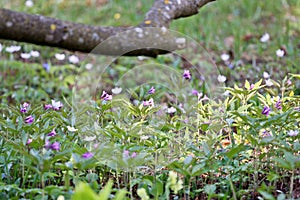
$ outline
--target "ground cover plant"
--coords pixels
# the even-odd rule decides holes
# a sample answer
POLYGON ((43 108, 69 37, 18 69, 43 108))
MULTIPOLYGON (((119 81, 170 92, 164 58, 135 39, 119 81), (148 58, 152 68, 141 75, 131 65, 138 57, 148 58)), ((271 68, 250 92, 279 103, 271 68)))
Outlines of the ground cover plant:
MULTIPOLYGON (((235 1, 223 0, 201 9, 199 15, 175 21, 170 28, 187 35, 192 44, 187 50, 151 58, 143 57, 121 57, 113 58, 69 52, 58 49, 17 43, 9 41, 0 41, 1 112, 0 125, 0 162, 1 168, 0 199, 217 199, 300 199, 299 169, 300 165, 300 95, 300 49, 299 0, 277 0, 270 2, 249 0, 235 1)), ((107 25, 129 25, 140 22, 150 5, 149 0, 121 1, 25 1, 4 1, 0 5, 7 8, 85 23, 107 25)))

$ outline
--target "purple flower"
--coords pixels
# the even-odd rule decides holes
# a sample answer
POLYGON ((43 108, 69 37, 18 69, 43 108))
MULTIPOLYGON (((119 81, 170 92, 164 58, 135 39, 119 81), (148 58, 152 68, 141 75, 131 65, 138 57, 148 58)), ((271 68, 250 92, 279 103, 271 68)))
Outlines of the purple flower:
POLYGON ((148 94, 154 94, 155 92, 155 88, 153 86, 149 89, 148 94))
POLYGON ((96 149, 99 147, 99 143, 95 143, 93 146, 95 150, 96 149))
POLYGON ((56 132, 54 128, 47 136, 48 136, 52 137, 56 135, 56 132))
POLYGON ((123 157, 128 158, 129 156, 129 151, 128 150, 124 150, 123 153, 123 157))
POLYGON ((136 151, 135 153, 134 151, 131 156, 131 158, 135 158, 137 155, 136 151))
POLYGON ((56 111, 61 109, 63 106, 63 104, 59 101, 51 100, 51 102, 53 110, 57 110, 56 111))
POLYGON ((33 140, 30 138, 29 138, 26 143, 26 145, 29 145, 33 140))
POLYGON ((153 107, 154 106, 154 102, 153 98, 151 98, 147 101, 144 101, 143 104, 143 106, 148 106, 153 107))
POLYGON ((203 95, 201 92, 199 95, 198 93, 198 101, 201 101, 199 102, 204 101, 208 101, 209 99, 206 94, 205 96, 204 94, 204 96, 205 97, 201 98, 203 95))
POLYGON ((23 107, 21 107, 20 110, 21 113, 26 113, 27 112, 27 108, 23 107))
POLYGON ((269 107, 265 106, 264 107, 262 111, 262 114, 266 115, 267 116, 268 116, 271 110, 269 107))
POLYGON ((26 102, 24 102, 23 105, 23 107, 27 107, 25 108, 29 107, 30 104, 26 102))
POLYGON ((26 113, 29 106, 30 105, 26 102, 24 102, 22 106, 21 104, 20 112, 22 113, 26 113))
POLYGON ((50 65, 47 63, 45 63, 42 65, 44 69, 48 72, 50 71, 50 65))
POLYGON ((254 84, 251 84, 249 89, 251 90, 256 86, 254 84))
POLYGON ((192 95, 198 96, 198 91, 194 89, 191 91, 192 95))
POLYGON ((44 146, 44 148, 49 149, 51 146, 51 144, 47 139, 44 146))
POLYGON ((53 150, 59 151, 60 149, 60 143, 56 142, 55 142, 49 147, 53 150))
POLYGON ((33 123, 34 119, 33 116, 29 115, 31 116, 26 117, 24 121, 25 121, 25 123, 29 124, 33 123))
POLYGON ((101 97, 100 98, 106 101, 108 101, 112 100, 112 95, 110 95, 105 91, 103 91, 101 97))
POLYGON ((282 101, 278 100, 275 105, 275 107, 279 110, 281 110, 282 109, 281 102, 282 101))
POLYGON ((191 78, 191 74, 189 70, 184 70, 183 77, 184 78, 187 80, 190 80, 191 78))
POLYGON ((45 110, 48 110, 53 108, 51 104, 46 104, 44 107, 45 110))
POLYGON ((262 133, 263 138, 264 137, 268 137, 272 136, 270 132, 266 130, 265 129, 262 133))
POLYGON ((82 157, 82 158, 87 159, 89 159, 93 157, 94 156, 93 153, 89 152, 87 152, 83 154, 82 157))

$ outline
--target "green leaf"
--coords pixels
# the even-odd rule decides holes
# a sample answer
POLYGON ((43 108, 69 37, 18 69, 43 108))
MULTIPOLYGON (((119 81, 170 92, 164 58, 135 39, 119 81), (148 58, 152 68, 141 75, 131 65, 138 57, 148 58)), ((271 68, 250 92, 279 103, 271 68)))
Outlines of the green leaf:
POLYGON ((111 192, 112 187, 113 183, 111 180, 109 180, 105 187, 100 191, 99 196, 99 200, 106 200, 108 199, 111 192))
POLYGON ((280 194, 277 196, 277 200, 285 200, 286 199, 286 195, 284 194, 280 194))
POLYGON ((247 80, 246 79, 244 87, 248 90, 250 90, 250 86, 251 88, 249 81, 247 80))
POLYGON ((118 191, 115 196, 114 200, 124 200, 125 198, 125 194, 126 196, 127 191, 123 189, 122 189, 118 191))
POLYGON ((79 186, 76 186, 74 195, 72 196, 72 200, 83 200, 81 199, 90 200, 98 200, 100 199, 97 194, 93 191, 87 183, 80 182, 78 185, 79 186))
POLYGON ((267 192, 262 190, 258 190, 258 191, 265 199, 270 200, 275 200, 274 196, 271 194, 267 192))
POLYGON ((292 170, 293 168, 290 164, 290 163, 283 159, 279 158, 274 158, 274 159, 279 165, 279 166, 289 170, 292 170))
POLYGON ((289 74, 294 78, 300 79, 300 74, 289 74))
POLYGON ((242 144, 238 145, 239 146, 233 148, 228 152, 226 153, 227 157, 229 157, 231 159, 237 154, 245 150, 246 148, 247 147, 243 144, 242 144))
POLYGON ((206 194, 210 195, 214 194, 216 190, 216 186, 211 184, 207 184, 209 185, 205 185, 204 189, 205 193, 208 193, 206 194))

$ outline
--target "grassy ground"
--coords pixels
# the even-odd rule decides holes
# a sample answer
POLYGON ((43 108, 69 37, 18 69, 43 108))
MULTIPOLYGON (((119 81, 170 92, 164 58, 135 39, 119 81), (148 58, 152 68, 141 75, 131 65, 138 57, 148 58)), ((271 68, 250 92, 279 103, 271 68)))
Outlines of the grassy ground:
MULTIPOLYGON (((298 78, 289 74, 300 74, 300 0, 274 0, 270 1, 248 0, 219 0, 200 9, 198 15, 174 21, 170 28, 190 37, 200 45, 181 54, 185 59, 173 54, 169 55, 162 55, 155 59, 145 58, 117 58, 102 74, 102 89, 110 91, 118 81, 127 76, 129 80, 128 85, 140 84, 142 87, 132 91, 129 103, 118 101, 123 108, 104 104, 98 99, 81 113, 75 116, 71 112, 73 108, 71 104, 72 90, 75 83, 75 74, 80 75, 84 87, 93 75, 86 67, 86 63, 101 64, 110 59, 47 47, 43 47, 9 41, 0 41, 4 48, 0 53, 0 109, 3 113, 0 122, 0 170, 3 180, 0 184, 0 199, 17 194, 16 200, 21 197, 47 199, 56 199, 61 193, 68 199, 74 191, 74 187, 80 181, 88 182, 91 188, 97 192, 110 179, 114 179, 113 194, 122 187, 130 191, 127 197, 137 198, 137 188, 146 188, 151 198, 155 198, 208 199, 257 199, 259 195, 267 199, 300 197, 299 175, 299 135, 294 138, 287 136, 287 132, 299 129, 299 115, 296 111, 300 105, 299 97, 300 87, 298 78), (205 91, 200 75, 190 66, 189 62, 196 67, 216 65, 207 75, 220 73, 226 76, 226 86, 238 85, 232 91, 230 98, 223 102, 224 110, 217 110, 218 116, 212 115, 220 105, 198 102, 197 106, 193 104, 180 105, 164 85, 155 85, 151 82, 143 85, 143 79, 151 80, 164 73, 160 71, 146 71, 134 74, 126 73, 138 65, 144 65, 150 69, 152 65, 167 66, 181 75, 184 69, 192 70, 193 79, 189 82, 194 89, 205 91), (174 106, 178 113, 168 115, 163 121, 156 118, 157 108, 146 109, 131 105, 136 99, 139 103, 153 96, 147 93, 151 84, 158 90, 153 97, 158 106, 167 107, 174 106), (80 131, 72 131, 66 126, 74 126, 76 119, 89 120, 85 113, 95 112, 98 124, 96 133, 106 135, 92 140, 90 130, 76 124, 80 131), (85 160, 80 156, 88 150, 92 149, 95 142, 106 142, 107 137, 114 142, 114 147, 120 151, 114 155, 108 154, 115 151, 111 146, 105 146, 94 160, 85 160), (136 167, 137 163, 150 162, 149 166, 132 173, 103 162, 100 157, 110 155, 123 165, 127 164, 136 167), (32 107, 30 112, 37 120, 31 125, 22 123, 25 114, 19 112, 19 104, 29 101, 32 107), (169 158, 173 156, 163 148, 170 145, 183 153, 168 165, 158 164, 160 154, 169 158), (64 108, 59 111, 45 111, 41 105, 48 104, 53 99, 64 101, 64 108), (76 54, 83 63, 73 65, 66 59, 62 61, 55 60, 55 53, 64 53, 67 57, 76 54), (278 82, 272 88, 256 85, 252 91, 250 84, 266 78, 265 75, 278 82), (44 144, 46 139, 61 142, 61 151, 46 151, 44 144), (38 58, 23 59, 19 53, 37 49, 41 54, 38 58), (138 151, 138 157, 122 164, 122 154, 127 149, 131 155, 138 151), (169 169, 179 173, 170 193, 165 183, 171 183, 169 169), (3 50, 13 44, 22 46, 21 52, 11 54, 3 50), (181 106, 188 112, 197 111, 201 117, 186 119, 181 106), (138 130, 155 133, 145 141, 140 139, 138 130), (178 179, 184 180, 184 189, 176 197, 173 188, 180 185, 178 179), (282 96, 282 110, 278 108, 276 96, 282 96), (53 129, 57 129, 57 137, 51 138, 47 135, 53 129), (278 49, 285 50, 285 55, 281 58, 275 54, 278 49), (262 111, 267 104, 271 109, 271 114, 263 114, 262 111), (271 38, 265 42, 261 42, 261 38, 267 32, 271 38), (230 57, 226 62, 220 58, 225 52, 230 57), (46 63, 50 65, 49 71, 42 66, 46 63), (26 144, 28 138, 34 139, 30 145, 26 144), (264 134, 271 134, 270 138, 264 138, 264 134)), ((65 20, 102 26, 129 26, 139 24, 154 0, 92 0, 72 1, 62 0, 34 1, 34 7, 25 7, 25 1, 17 0, 1 0, 0 7, 36 14, 40 14, 65 20)), ((174 79, 169 84, 184 86, 185 80, 174 79)))
MULTIPOLYGON (((298 70, 296 64, 300 62, 299 53, 299 42, 300 27, 299 23, 300 13, 299 9, 300 5, 299 1, 295 0, 275 0, 271 2, 255 1, 248 0, 238 1, 220 0, 202 8, 198 15, 187 18, 174 21, 171 26, 171 29, 178 31, 194 39, 202 45, 222 68, 229 75, 237 73, 242 73, 242 78, 252 78, 254 74, 258 75, 265 70, 280 78, 289 71, 294 72, 298 70), (230 70, 221 62, 220 55, 225 52, 230 52, 233 59, 232 63, 236 65, 242 61, 243 67, 230 70), (288 56, 282 59, 278 59, 275 52, 280 48, 284 48, 288 56), (262 44, 259 40, 264 33, 268 33, 271 38, 269 42, 262 44)), ((18 1, 9 1, 3 0, 0 7, 11 8, 18 11, 40 14, 65 20, 96 25, 111 26, 128 26, 135 25, 142 21, 144 15, 151 5, 153 1, 146 0, 118 1, 85 1, 55 1, 53 0, 45 2, 41 1, 35 2, 34 6, 29 8, 24 6, 24 2, 18 1)))

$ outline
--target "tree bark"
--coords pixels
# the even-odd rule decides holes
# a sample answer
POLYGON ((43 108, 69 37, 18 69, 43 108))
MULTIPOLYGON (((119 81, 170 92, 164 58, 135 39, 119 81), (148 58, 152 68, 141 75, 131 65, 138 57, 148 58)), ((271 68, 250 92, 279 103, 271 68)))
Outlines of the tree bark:
POLYGON ((156 0, 151 8, 147 13, 143 22, 134 27, 108 27, 94 26, 70 22, 48 17, 17 12, 5 9, 0 9, 0 39, 13 40, 20 42, 25 42, 39 45, 43 45, 62 48, 73 51, 78 51, 86 53, 93 53, 107 55, 122 55, 135 56, 142 55, 155 57, 160 54, 163 54, 176 49, 184 47, 184 40, 176 35, 169 33, 167 29, 172 20, 183 17, 191 16, 198 13, 198 9, 210 2, 216 0, 156 0))

